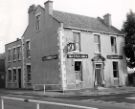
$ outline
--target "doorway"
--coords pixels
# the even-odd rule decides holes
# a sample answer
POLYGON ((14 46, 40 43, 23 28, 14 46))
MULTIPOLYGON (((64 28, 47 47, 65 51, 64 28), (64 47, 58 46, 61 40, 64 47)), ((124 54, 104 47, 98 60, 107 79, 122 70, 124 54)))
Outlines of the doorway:
POLYGON ((75 65, 74 68, 76 76, 76 81, 83 81, 82 72, 82 62, 80 61, 75 61, 75 65))
POLYGON ((102 68, 102 64, 95 64, 95 85, 98 86, 102 86, 103 84, 103 75, 102 70, 103 72, 102 68))
POLYGON ((21 69, 18 69, 18 88, 21 88, 21 69))

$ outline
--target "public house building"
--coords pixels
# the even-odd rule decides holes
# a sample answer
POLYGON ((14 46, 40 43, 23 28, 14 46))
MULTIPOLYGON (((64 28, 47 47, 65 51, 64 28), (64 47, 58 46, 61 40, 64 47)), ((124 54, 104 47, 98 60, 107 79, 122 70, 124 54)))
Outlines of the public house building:
POLYGON ((44 84, 52 89, 62 90, 63 91, 75 89, 80 89, 100 87, 125 86, 127 81, 127 70, 125 56, 123 52, 124 42, 124 34, 113 26, 112 27, 111 15, 109 14, 104 15, 103 18, 94 18, 86 16, 69 13, 65 12, 57 11, 53 9, 53 1, 45 1, 44 8, 38 5, 38 6, 33 5, 29 7, 28 13, 29 17, 29 23, 26 30, 23 35, 21 39, 12 43, 6 45, 6 77, 7 75, 6 87, 15 88, 28 88, 44 84))

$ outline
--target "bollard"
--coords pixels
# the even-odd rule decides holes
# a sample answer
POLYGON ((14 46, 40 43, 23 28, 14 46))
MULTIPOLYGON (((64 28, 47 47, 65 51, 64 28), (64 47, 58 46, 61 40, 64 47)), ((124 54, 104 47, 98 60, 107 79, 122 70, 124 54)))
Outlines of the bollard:
POLYGON ((37 108, 35 109, 40 109, 39 103, 37 103, 37 108))
POLYGON ((1 103, 2 109, 4 109, 4 100, 5 99, 1 98, 1 103))
POLYGON ((45 83, 44 85, 44 96, 45 94, 45 83))

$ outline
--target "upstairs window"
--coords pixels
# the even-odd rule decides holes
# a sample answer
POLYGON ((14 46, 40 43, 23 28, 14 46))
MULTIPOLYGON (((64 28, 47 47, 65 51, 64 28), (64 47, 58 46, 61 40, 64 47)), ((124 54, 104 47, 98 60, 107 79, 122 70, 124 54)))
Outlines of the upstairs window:
POLYGON ((111 47, 112 53, 117 53, 117 49, 116 42, 116 37, 111 37, 111 47))
POLYGON ((40 15, 36 15, 36 30, 39 30, 40 26, 40 15))
POLYGON ((114 78, 118 78, 119 76, 119 75, 118 62, 113 62, 113 74, 114 78))
POLYGON ((75 51, 81 51, 80 40, 80 33, 78 32, 73 32, 74 41, 75 47, 75 51))
POLYGON ((21 60, 21 46, 17 47, 17 59, 20 60, 21 60))
POLYGON ((30 41, 27 41, 26 44, 26 57, 29 58, 30 56, 30 41))
POLYGON ((8 61, 11 61, 11 50, 9 48, 8 53, 8 61))
POLYGON ((101 46, 100 39, 100 35, 95 34, 94 37, 95 49, 95 53, 100 53, 101 51, 101 46))
POLYGON ((16 59, 16 48, 13 48, 13 61, 17 60, 16 59))

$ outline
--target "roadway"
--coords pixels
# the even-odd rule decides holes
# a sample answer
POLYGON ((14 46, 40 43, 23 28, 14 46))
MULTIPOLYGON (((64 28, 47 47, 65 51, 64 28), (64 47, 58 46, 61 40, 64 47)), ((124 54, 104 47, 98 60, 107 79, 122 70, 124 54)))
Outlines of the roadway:
MULTIPOLYGON (((38 96, 33 96, 23 95, 9 94, 1 92, 0 91, 0 96, 7 96, 19 98, 26 99, 24 103, 24 101, 12 100, 4 100, 4 104, 5 108, 3 109, 36 109, 36 103, 26 102, 28 101, 31 99, 32 100, 36 100, 48 102, 52 102, 55 104, 42 104, 41 102, 40 107, 40 109, 86 109, 84 108, 80 108, 80 106, 89 107, 87 108, 91 109, 91 107, 101 109, 135 109, 135 105, 127 103, 127 102, 124 103, 114 102, 113 103, 114 99, 111 101, 111 95, 110 98, 106 96, 92 97, 86 98, 88 97, 75 97, 59 98, 46 97, 38 96), (57 105, 57 103, 60 103, 65 105, 57 105), (107 97, 111 102, 105 102, 108 101, 107 99, 107 97), (74 105, 77 107, 72 107, 72 105, 74 105)), ((135 94, 130 94, 130 96, 131 96, 135 94)), ((130 100, 133 102, 135 101, 135 100, 130 100)), ((118 96, 120 97, 121 96, 122 98, 122 95, 118 96)), ((127 96, 128 97, 129 97, 128 93, 127 96)), ((1 108, 1 104, 0 102, 0 106, 1 108)), ((129 99, 128 101, 130 101, 129 99)))

